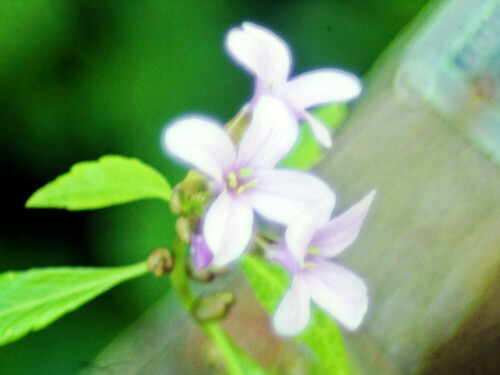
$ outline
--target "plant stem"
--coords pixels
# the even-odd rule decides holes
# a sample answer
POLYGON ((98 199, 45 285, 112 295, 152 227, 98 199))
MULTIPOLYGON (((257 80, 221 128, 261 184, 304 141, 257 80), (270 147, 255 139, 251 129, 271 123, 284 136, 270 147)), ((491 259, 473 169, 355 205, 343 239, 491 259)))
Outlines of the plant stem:
POLYGON ((191 314, 191 309, 195 301, 195 298, 189 286, 189 280, 186 271, 186 253, 187 243, 176 237, 172 249, 175 259, 175 265, 170 277, 172 285, 180 300, 184 308, 191 314))
MULTIPOLYGON (((231 375, 245 375, 239 364, 238 357, 239 350, 219 322, 200 322, 193 318, 205 334, 219 350, 223 357, 227 366, 228 373, 231 375)), ((191 315, 193 305, 196 299, 189 285, 189 279, 186 270, 186 253, 187 243, 176 237, 172 248, 175 258, 175 265, 171 275, 171 279, 172 285, 186 311, 191 315)))
POLYGON ((240 366, 237 354, 239 349, 236 349, 235 345, 219 322, 207 322, 200 324, 201 328, 204 332, 210 339, 218 348, 224 359, 226 363, 229 374, 236 375, 244 375, 244 373, 240 366))

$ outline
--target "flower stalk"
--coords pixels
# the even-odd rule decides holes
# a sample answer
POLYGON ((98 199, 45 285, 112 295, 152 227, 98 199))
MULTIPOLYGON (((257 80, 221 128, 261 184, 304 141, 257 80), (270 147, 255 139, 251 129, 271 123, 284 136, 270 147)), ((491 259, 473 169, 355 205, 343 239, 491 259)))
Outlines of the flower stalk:
POLYGON ((172 247, 172 251, 176 259, 175 266, 170 276, 171 280, 172 286, 185 310, 190 314, 209 340, 217 347, 225 361, 229 375, 245 375, 240 366, 238 358, 241 351, 218 321, 211 321, 203 322, 198 320, 194 317, 192 312, 196 299, 191 289, 188 275, 186 269, 187 259, 186 252, 188 243, 177 237, 176 238, 172 247))

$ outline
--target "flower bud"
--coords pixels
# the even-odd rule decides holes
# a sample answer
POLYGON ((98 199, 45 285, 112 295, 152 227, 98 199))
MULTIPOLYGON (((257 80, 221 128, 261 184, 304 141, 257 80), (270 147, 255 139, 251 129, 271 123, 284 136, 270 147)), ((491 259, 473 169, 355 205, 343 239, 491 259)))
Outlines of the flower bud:
POLYGON ((192 309, 192 313, 196 320, 200 322, 204 322, 223 319, 228 313, 235 300, 234 294, 228 291, 217 291, 208 295, 199 297, 195 302, 192 309))
POLYGON ((185 179, 181 183, 181 189, 184 194, 188 197, 204 189, 205 188, 206 180, 205 176, 193 170, 190 170, 187 175, 185 179))
POLYGON ((171 212, 175 215, 178 215, 182 213, 183 209, 183 208, 180 196, 180 189, 181 185, 177 184, 174 188, 170 199, 170 208, 171 212))
POLYGON ((240 141, 243 135, 249 124, 250 120, 250 114, 251 112, 248 105, 244 105, 240 110, 230 121, 226 123, 225 127, 226 131, 233 140, 235 142, 240 141))
POLYGON ((175 224, 175 228, 178 236, 182 241, 186 242, 190 242, 191 232, 190 226, 189 222, 186 217, 182 216, 176 220, 175 224))
POLYGON ((148 270, 156 276, 158 277, 163 276, 170 273, 174 269, 175 260, 173 255, 167 248, 161 247, 152 251, 148 257, 147 262, 148 270))
POLYGON ((200 209, 203 210, 203 209, 210 200, 212 198, 212 194, 207 192, 199 192, 201 193, 196 193, 191 196, 190 199, 194 210, 200 209))

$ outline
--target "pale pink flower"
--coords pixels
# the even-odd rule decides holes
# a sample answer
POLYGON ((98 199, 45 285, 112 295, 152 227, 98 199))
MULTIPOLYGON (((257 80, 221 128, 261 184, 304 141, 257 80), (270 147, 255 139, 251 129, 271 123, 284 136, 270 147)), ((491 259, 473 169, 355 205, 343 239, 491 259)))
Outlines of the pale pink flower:
POLYGON ((286 268, 292 277, 292 283, 275 312, 273 319, 273 324, 277 333, 285 336, 294 335, 302 331, 308 323, 310 318, 310 304, 311 300, 328 313, 346 328, 353 330, 359 326, 367 310, 368 304, 367 289, 364 281, 354 273, 329 259, 338 255, 354 242, 360 230, 361 226, 375 195, 374 190, 363 199, 340 216, 334 218, 325 224, 321 224, 316 215, 309 212, 299 216, 287 229, 283 243, 271 252, 271 258, 286 268))
POLYGON ((361 93, 361 85, 359 80, 356 76, 337 69, 322 69, 304 73, 296 77, 289 79, 292 62, 291 53, 286 43, 274 33, 260 26, 245 21, 241 27, 233 28, 228 32, 225 43, 228 53, 245 69, 255 77, 255 84, 254 93, 250 103, 250 107, 255 106, 263 95, 272 95, 283 100, 298 119, 307 121, 311 127, 313 133, 319 142, 326 147, 331 147, 330 135, 324 124, 308 112, 309 108, 323 104, 350 101, 361 93))
POLYGON ((223 266, 235 259, 242 253, 250 241, 253 227, 254 211, 269 220, 287 225, 304 210, 310 208, 319 212, 323 222, 327 221, 335 202, 335 195, 327 185, 318 178, 310 174, 289 170, 274 169, 275 165, 290 151, 298 136, 298 125, 296 120, 282 102, 272 97, 263 97, 256 106, 249 126, 241 141, 237 151, 229 136, 219 124, 212 120, 202 117, 187 117, 176 121, 166 129, 163 138, 163 145, 169 153, 197 169, 209 177, 216 197, 207 210, 203 224, 203 234, 210 250, 214 254, 213 265, 223 266))

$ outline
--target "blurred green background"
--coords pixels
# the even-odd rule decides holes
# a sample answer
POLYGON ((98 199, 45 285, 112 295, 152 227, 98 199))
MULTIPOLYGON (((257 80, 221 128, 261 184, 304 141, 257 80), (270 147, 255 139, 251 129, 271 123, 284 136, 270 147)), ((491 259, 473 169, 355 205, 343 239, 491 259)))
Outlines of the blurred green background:
MULTIPOLYGON (((0 2, 0 132, 2 182, 5 189, 0 240, 0 271, 62 265, 121 265, 143 260, 154 247, 169 244, 172 222, 166 205, 158 202, 144 202, 88 213, 24 209, 24 203, 31 193, 79 161, 96 159, 102 155, 111 153, 137 157, 164 173, 173 185, 181 178, 183 170, 169 161, 159 146, 160 131, 176 116, 190 112, 204 113, 224 121, 232 116, 250 95, 252 82, 228 57, 223 48, 224 35, 229 28, 247 20, 267 26, 285 38, 294 50, 294 73, 326 66, 337 66, 363 75, 401 29, 405 27, 426 2, 388 0, 369 2, 364 0, 254 1, 235 0, 219 1, 187 0, 182 1, 7 0, 0 2)), ((94 356, 166 290, 167 282, 147 277, 120 287, 62 319, 45 330, 30 335, 15 343, 0 348, 0 374, 72 374, 91 363, 94 356)))

